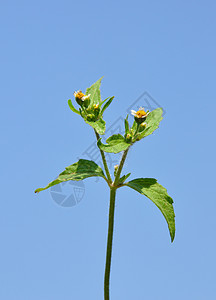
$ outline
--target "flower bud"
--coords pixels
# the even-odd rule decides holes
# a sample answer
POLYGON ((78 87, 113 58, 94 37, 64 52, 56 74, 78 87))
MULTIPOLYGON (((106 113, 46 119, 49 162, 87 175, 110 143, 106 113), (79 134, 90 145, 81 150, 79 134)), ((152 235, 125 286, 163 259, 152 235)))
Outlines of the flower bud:
POLYGON ((144 122, 140 124, 140 128, 142 132, 145 128, 146 128, 147 124, 144 122))
POLYGON ((114 168, 114 176, 116 176, 119 165, 115 165, 114 168))
POLYGON ((132 135, 129 133, 128 133, 125 138, 126 142, 131 142, 132 140, 132 135))
POLYGON ((89 108, 88 107, 90 103, 90 94, 88 95, 86 95, 82 97, 83 105, 85 108, 89 108))
POLYGON ((86 118, 88 122, 89 121, 95 121, 95 115, 93 114, 88 114, 86 118))
POLYGON ((100 112, 99 104, 95 104, 93 105, 94 109, 94 113, 96 118, 97 118, 100 112))

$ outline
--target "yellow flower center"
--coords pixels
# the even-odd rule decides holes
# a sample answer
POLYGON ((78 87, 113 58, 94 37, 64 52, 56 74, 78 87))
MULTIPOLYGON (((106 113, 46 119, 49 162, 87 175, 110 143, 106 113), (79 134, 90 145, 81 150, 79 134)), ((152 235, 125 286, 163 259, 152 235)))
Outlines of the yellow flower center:
POLYGON ((81 98, 85 96, 85 94, 84 94, 80 91, 76 94, 76 98, 81 99, 83 99, 81 98))
POLYGON ((146 116, 146 112, 144 110, 140 110, 136 112, 136 117, 141 118, 145 117, 146 116))

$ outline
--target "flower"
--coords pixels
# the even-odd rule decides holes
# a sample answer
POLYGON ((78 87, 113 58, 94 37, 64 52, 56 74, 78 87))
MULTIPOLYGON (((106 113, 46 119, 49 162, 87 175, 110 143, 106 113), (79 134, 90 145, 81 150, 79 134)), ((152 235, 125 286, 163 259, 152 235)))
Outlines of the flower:
POLYGON ((75 99, 79 105, 85 104, 83 103, 85 102, 85 103, 86 108, 89 104, 90 94, 87 95, 83 94, 81 90, 77 90, 79 91, 75 91, 74 94, 75 99))
POLYGON ((146 119, 146 118, 149 113, 148 110, 146 113, 143 107, 140 107, 138 111, 137 112, 133 110, 131 110, 131 114, 133 115, 135 120, 137 124, 139 124, 143 123, 146 119))
POLYGON ((140 107, 138 111, 137 112, 133 110, 131 110, 131 114, 136 118, 134 119, 139 119, 140 121, 144 121, 147 116, 149 113, 150 112, 145 112, 143 107, 140 107))

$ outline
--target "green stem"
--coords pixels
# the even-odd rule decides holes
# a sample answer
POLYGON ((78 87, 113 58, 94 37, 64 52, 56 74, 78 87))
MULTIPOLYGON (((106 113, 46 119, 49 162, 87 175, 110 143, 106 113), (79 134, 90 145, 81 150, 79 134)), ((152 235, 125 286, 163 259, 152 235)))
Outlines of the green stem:
POLYGON ((124 152, 118 168, 115 178, 113 186, 114 185, 115 187, 118 183, 121 173, 124 163, 130 147, 128 147, 124 152))
POLYGON ((105 270, 104 283, 104 300, 108 300, 110 299, 109 295, 110 277, 111 262, 112 250, 113 233, 114 225, 114 220, 115 202, 116 192, 116 188, 111 188, 110 191, 110 199, 109 216, 108 235, 107 239, 107 243, 106 262, 105 270))
MULTIPOLYGON (((103 151, 100 149, 99 148, 101 155, 104 167, 107 177, 108 181, 111 183, 112 183, 112 179, 108 168, 107 163, 105 156, 104 151, 103 151)), ((100 138, 99 134, 96 132, 96 129, 95 131, 94 129, 97 140, 97 142, 100 138)))

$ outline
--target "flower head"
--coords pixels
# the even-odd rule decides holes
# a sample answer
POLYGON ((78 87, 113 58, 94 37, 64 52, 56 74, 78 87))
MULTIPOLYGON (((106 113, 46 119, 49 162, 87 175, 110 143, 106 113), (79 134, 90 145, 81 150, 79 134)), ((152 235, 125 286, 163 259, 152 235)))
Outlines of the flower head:
POLYGON ((81 90, 77 90, 79 91, 75 91, 74 94, 75 99, 79 105, 85 104, 83 105, 86 107, 88 107, 90 98, 90 94, 87 95, 83 94, 81 90))
POLYGON ((144 108, 142 107, 141 106, 137 112, 133 110, 131 110, 131 113, 134 117, 136 122, 140 124, 145 121, 146 118, 149 113, 150 112, 145 112, 144 108))
POLYGON ((139 119, 143 119, 146 118, 149 113, 150 112, 145 112, 144 108, 142 107, 141 106, 137 112, 133 110, 131 110, 131 114, 135 117, 139 119))

